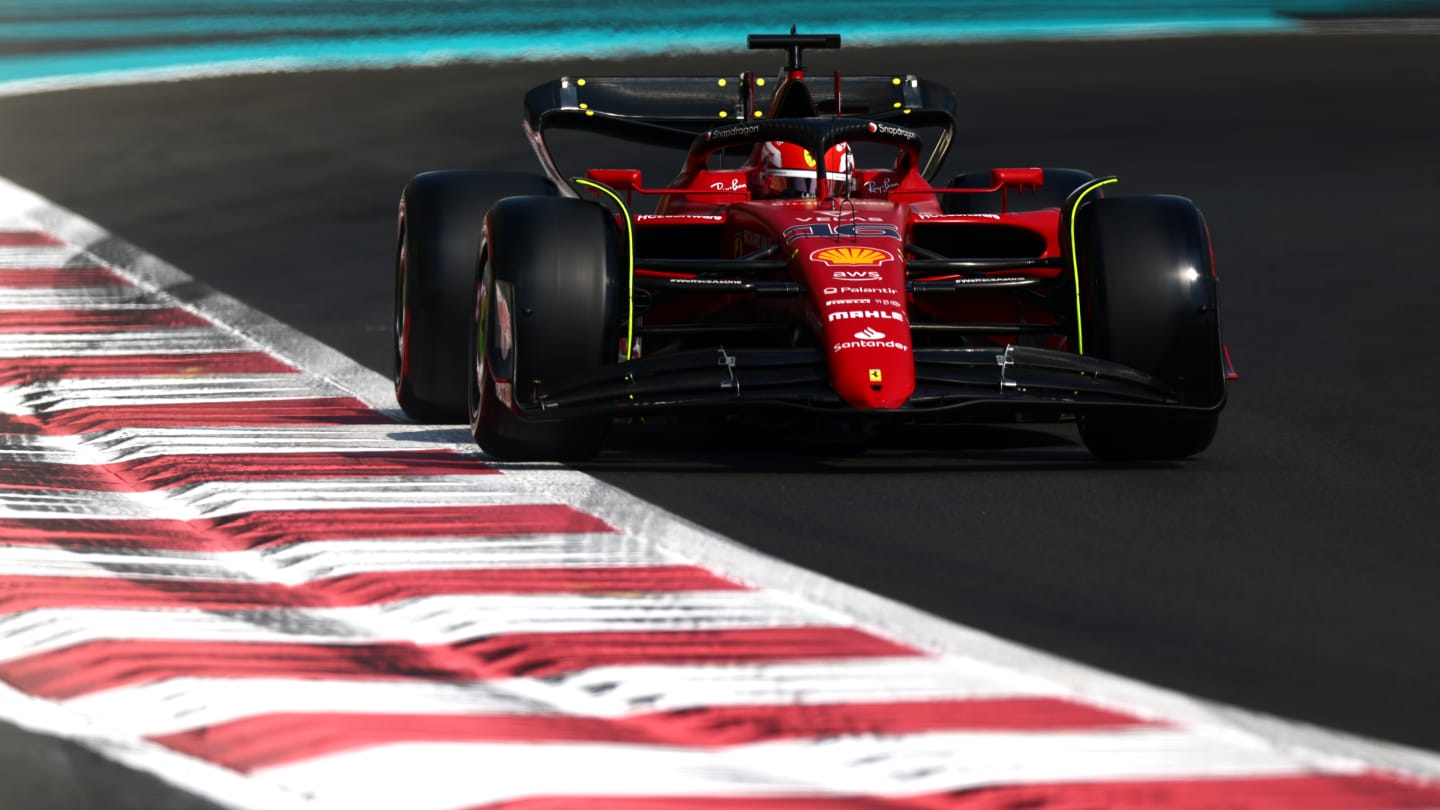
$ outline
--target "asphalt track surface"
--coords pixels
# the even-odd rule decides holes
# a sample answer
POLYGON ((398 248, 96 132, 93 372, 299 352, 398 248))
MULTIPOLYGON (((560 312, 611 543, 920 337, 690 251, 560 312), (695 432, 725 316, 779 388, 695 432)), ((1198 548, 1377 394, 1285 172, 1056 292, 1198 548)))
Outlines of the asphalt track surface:
MULTIPOLYGON (((999 165, 1075 166, 1121 177, 1123 192, 1179 192, 1199 202, 1214 233, 1227 341, 1240 372, 1215 445, 1199 459, 1177 465, 1103 466, 1091 460, 1067 425, 917 431, 859 450, 729 436, 627 434, 585 470, 665 508, 773 555, 997 635, 1177 690, 1315 724, 1430 749, 1440 749, 1440 536, 1434 504, 1440 448, 1432 414, 1440 387, 1432 352, 1440 281, 1433 259, 1440 195, 1440 64, 1437 35, 1327 35, 854 50, 808 58, 812 72, 915 73, 950 84, 961 100, 962 126, 946 172, 999 165)), ((98 89, 0 100, 0 173, 378 370, 389 372, 393 205, 407 176, 427 168, 511 168, 533 164, 519 127, 519 95, 554 75, 771 72, 773 53, 710 57, 262 76, 98 89)), ((53 799, 6 806, 88 807, 83 797, 52 786, 53 799)), ((9 770, 26 770, 23 756, 1 754, 9 770)), ((75 773, 94 771, 71 751, 75 773)), ((622 159, 600 148, 595 163, 622 159)))

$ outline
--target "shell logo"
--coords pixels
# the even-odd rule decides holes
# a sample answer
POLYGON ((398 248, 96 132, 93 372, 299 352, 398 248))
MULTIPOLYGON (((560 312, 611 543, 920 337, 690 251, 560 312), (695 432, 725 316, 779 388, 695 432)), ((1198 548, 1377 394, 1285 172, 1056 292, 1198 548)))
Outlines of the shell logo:
POLYGON ((894 259, 894 255, 888 251, 876 248, 864 247, 830 247, 818 250, 811 254, 811 259, 823 262, 830 266, 874 266, 894 259))
POLYGON ((804 151, 804 160, 808 168, 815 168, 817 164, 815 159, 808 149, 804 151))

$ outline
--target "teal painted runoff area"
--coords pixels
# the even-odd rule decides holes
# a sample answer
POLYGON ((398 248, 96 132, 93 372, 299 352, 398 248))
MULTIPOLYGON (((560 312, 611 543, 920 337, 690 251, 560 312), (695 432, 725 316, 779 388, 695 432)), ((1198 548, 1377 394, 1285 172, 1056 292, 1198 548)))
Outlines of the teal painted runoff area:
MULTIPOLYGON (((220 72, 593 56, 705 50, 740 50, 747 32, 785 32, 793 23, 803 32, 841 32, 849 46, 961 40, 1128 36, 1284 31, 1297 28, 1308 15, 1357 14, 1379 4, 1344 0, 981 0, 941 2, 834 0, 780 4, 750 0, 716 0, 689 4, 603 3, 554 0, 496 2, 492 0, 22 0, 0 0, 0 85, 106 74, 220 72)), ((1434 10, 1434 0, 1396 0, 1383 5, 1388 12, 1409 8, 1434 10)))

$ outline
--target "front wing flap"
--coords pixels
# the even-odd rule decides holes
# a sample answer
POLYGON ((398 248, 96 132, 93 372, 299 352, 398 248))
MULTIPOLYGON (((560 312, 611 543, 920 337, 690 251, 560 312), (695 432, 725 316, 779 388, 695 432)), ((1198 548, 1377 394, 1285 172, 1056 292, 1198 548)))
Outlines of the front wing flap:
POLYGON ((1115 362, 1067 352, 1010 345, 1006 347, 914 349, 917 384, 915 392, 901 408, 862 412, 843 402, 830 386, 825 358, 820 349, 699 349, 637 359, 606 367, 584 378, 552 390, 539 380, 536 400, 516 404, 523 417, 533 420, 563 419, 602 414, 620 416, 659 411, 692 410, 791 409, 821 413, 903 419, 951 412, 958 419, 1045 412, 1061 415, 1114 407, 1177 410, 1214 410, 1185 405, 1176 389, 1156 378, 1115 362))

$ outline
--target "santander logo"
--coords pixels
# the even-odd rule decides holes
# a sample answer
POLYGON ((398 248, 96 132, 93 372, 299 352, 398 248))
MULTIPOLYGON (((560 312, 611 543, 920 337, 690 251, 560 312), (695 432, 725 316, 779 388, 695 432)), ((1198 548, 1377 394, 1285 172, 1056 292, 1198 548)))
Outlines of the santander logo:
POLYGON ((861 340, 881 340, 886 338, 886 334, 872 328, 868 327, 860 332, 855 333, 855 338, 861 340))

